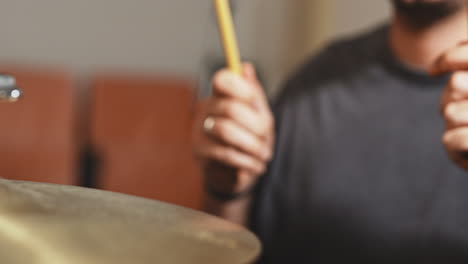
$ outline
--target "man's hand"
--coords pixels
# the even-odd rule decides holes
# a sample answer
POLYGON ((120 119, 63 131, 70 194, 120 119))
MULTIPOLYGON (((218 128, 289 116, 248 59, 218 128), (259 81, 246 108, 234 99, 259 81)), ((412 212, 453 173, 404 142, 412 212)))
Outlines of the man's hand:
POLYGON ((446 122, 446 129, 443 138, 443 142, 452 160, 462 167, 468 170, 468 43, 465 42, 460 44, 456 47, 448 51, 439 58, 431 70, 432 75, 437 75, 447 73, 453 73, 448 84, 443 93, 441 101, 441 108, 442 114, 446 122))
POLYGON ((259 176, 265 171, 266 165, 272 156, 274 129, 274 121, 262 88, 257 79, 255 70, 251 64, 244 64, 244 76, 239 76, 227 70, 221 70, 213 77, 213 96, 206 101, 197 111, 197 115, 194 130, 195 153, 205 168, 218 171, 206 171, 205 179, 209 185, 221 191, 235 193, 242 192, 254 184, 259 176))

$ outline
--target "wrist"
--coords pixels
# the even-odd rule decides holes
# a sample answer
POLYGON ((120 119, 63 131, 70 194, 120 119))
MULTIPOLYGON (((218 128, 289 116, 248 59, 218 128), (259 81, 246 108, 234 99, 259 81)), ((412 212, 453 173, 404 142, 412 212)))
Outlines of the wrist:
POLYGON ((205 193, 211 198, 218 201, 223 202, 230 202, 237 201, 251 197, 253 193, 255 188, 254 189, 255 186, 250 187, 240 191, 227 191, 218 189, 210 184, 206 181, 205 180, 204 189, 205 193))
POLYGON ((219 202, 229 202, 236 201, 248 198, 253 192, 256 186, 256 180, 253 180, 252 177, 242 177, 237 169, 229 167, 223 164, 216 162, 210 162, 204 169, 204 191, 210 198, 219 202))

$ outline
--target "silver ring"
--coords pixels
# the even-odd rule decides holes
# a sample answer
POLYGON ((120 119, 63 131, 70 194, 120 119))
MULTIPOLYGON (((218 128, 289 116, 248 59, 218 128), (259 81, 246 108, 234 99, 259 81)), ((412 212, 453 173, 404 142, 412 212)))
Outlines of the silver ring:
POLYGON ((212 117, 208 117, 204 120, 203 124, 203 128, 206 133, 207 133, 211 132, 215 125, 215 119, 212 117))

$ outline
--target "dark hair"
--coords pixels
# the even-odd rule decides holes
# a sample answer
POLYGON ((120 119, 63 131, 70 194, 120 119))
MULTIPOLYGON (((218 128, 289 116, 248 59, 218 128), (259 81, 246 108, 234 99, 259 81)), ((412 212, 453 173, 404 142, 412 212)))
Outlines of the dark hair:
POLYGON ((396 12, 403 17, 409 26, 416 30, 423 29, 441 20, 454 14, 463 9, 464 5, 464 0, 448 0, 437 2, 433 2, 421 0, 417 1, 392 0, 392 2, 396 12))

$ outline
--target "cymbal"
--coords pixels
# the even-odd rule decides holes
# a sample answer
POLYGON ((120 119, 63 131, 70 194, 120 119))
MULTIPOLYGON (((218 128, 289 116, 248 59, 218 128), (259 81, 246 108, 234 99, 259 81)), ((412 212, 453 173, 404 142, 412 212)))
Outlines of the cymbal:
POLYGON ((194 264, 203 263, 248 264, 258 256, 261 247, 257 238, 242 227, 200 212, 156 201, 115 193, 77 187, 4 180, 0 180, 0 262, 12 264, 26 263, 31 264, 140 264, 159 263, 170 264, 189 263, 194 264))

